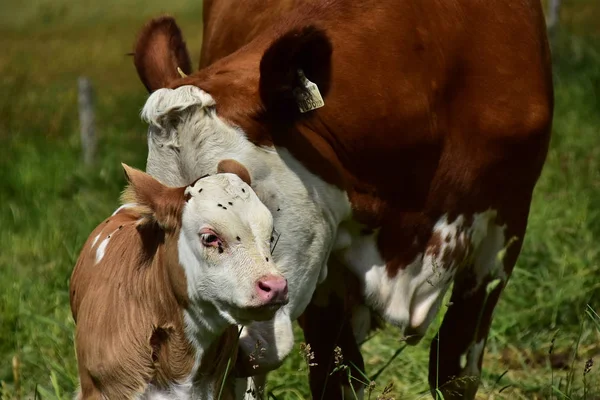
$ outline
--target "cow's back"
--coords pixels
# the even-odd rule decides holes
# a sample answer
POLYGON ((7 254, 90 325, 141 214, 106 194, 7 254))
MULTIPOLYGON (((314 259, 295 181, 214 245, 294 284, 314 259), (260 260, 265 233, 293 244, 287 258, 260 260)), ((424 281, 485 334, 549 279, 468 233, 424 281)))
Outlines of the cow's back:
MULTIPOLYGON (((244 46, 259 35, 276 36, 295 26, 314 24, 325 29, 333 44, 331 86, 323 108, 316 111, 317 121, 307 122, 308 129, 321 135, 337 158, 332 164, 341 165, 346 179, 353 187, 350 194, 356 216, 365 223, 376 225, 388 216, 372 214, 372 204, 381 204, 380 210, 426 210, 429 215, 451 211, 460 205, 472 209, 482 202, 505 202, 507 197, 516 195, 505 190, 510 187, 522 190, 517 196, 528 198, 541 170, 547 150, 553 101, 550 61, 542 9, 539 1, 502 1, 490 6, 487 2, 434 0, 386 1, 347 1, 260 0, 241 2, 224 0, 206 2, 204 36, 201 65, 208 65, 244 46)), ((324 175, 320 165, 307 165, 319 175, 324 175)), ((295 156, 303 162, 311 157, 296 151, 295 156)), ((280 142, 294 153, 294 147, 280 142)))

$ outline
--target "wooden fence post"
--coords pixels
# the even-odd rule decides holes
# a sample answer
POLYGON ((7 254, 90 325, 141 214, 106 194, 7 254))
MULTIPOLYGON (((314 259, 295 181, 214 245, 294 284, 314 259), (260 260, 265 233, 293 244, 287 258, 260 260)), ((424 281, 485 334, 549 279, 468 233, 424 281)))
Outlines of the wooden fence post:
POLYGON ((78 95, 79 115, 81 140, 83 156, 83 160, 86 165, 92 165, 95 161, 97 141, 96 137, 95 126, 94 94, 90 80, 85 77, 78 77, 78 95))
POLYGON ((548 9, 547 26, 548 30, 552 32, 555 31, 559 24, 559 16, 561 4, 561 0, 548 0, 548 9))

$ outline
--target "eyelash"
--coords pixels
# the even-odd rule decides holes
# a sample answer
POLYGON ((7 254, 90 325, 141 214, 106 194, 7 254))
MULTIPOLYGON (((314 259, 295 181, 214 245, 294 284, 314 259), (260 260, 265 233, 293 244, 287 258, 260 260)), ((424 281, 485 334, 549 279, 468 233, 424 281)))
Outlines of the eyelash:
POLYGON ((279 232, 277 232, 274 228, 270 239, 270 252, 272 256, 280 237, 280 236, 279 232))

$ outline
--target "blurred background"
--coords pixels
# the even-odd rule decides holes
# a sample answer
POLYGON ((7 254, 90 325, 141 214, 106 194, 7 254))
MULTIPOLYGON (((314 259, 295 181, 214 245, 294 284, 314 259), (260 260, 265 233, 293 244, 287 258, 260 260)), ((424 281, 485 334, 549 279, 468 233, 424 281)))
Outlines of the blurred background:
MULTIPOLYGON (((0 0, 0 398, 71 398, 77 384, 73 339, 73 324, 69 307, 68 280, 82 245, 95 225, 118 206, 118 196, 124 184, 120 161, 144 169, 146 154, 146 128, 138 116, 147 94, 138 79, 130 55, 135 37, 145 20, 165 12, 175 16, 182 28, 196 66, 201 44, 202 0, 78 0, 0 0), (78 78, 87 76, 95 92, 90 103, 94 113, 94 134, 97 144, 88 163, 84 162, 78 99, 78 78)), ((524 249, 495 315, 484 364, 484 376, 478 399, 600 399, 600 248, 600 0, 552 0, 551 27, 556 101, 553 134, 549 156, 535 195, 524 249)), ((429 398, 427 380, 428 347, 435 325, 419 346, 406 349, 397 332, 388 328, 368 340, 363 347, 369 376, 382 371, 377 377, 373 400, 391 383, 395 399, 429 398)), ((300 353, 301 334, 298 330, 296 349, 281 369, 270 375, 268 390, 272 399, 308 399, 307 366, 300 353)))

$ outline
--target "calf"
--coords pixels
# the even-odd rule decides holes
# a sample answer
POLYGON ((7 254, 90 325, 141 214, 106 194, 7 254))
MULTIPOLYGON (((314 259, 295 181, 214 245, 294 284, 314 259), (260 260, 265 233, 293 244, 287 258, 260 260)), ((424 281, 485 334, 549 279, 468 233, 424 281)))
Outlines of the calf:
POLYGON ((270 320, 281 306, 287 303, 287 283, 272 260, 270 246, 273 229, 272 216, 250 187, 249 173, 240 163, 229 161, 220 164, 220 172, 235 171, 201 178, 189 186, 174 188, 165 186, 147 174, 123 165, 129 184, 122 197, 125 204, 93 231, 84 246, 71 277, 70 290, 71 307, 76 326, 76 346, 81 389, 78 398, 124 399, 139 396, 149 399, 184 398, 228 398, 232 394, 227 390, 222 393, 224 383, 235 362, 238 336, 237 324, 270 320))

